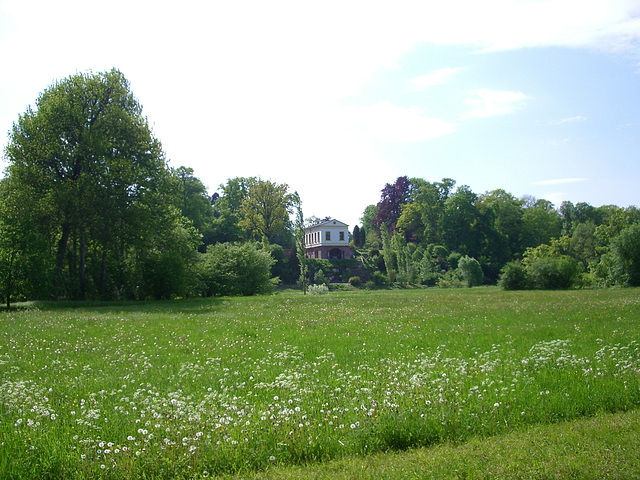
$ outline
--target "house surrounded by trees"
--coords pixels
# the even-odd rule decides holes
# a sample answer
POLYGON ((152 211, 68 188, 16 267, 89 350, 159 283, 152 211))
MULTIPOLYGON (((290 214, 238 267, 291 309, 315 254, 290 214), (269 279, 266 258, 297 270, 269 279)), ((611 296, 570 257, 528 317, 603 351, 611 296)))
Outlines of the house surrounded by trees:
POLYGON ((328 219, 306 228, 305 231, 305 240, 306 254, 307 258, 336 259, 349 259, 353 257, 353 251, 349 244, 349 234, 348 225, 335 219, 328 219))

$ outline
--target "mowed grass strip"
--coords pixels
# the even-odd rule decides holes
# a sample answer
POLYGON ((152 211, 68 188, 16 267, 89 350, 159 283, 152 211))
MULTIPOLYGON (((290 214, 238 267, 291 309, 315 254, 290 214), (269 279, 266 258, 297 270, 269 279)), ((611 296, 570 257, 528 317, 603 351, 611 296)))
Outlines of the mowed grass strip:
MULTIPOLYGON (((365 457, 350 457, 319 464, 290 467, 274 467, 264 472, 240 475, 247 480, 266 480, 307 479, 322 480, 383 479, 390 480, 421 479, 541 479, 555 478, 583 480, 596 479, 640 479, 640 411, 606 414, 552 425, 536 426, 498 436, 485 438, 474 438, 462 444, 446 444, 400 452, 378 454, 365 457)), ((232 478, 223 475, 221 479, 232 478)))
POLYGON ((456 290, 417 290, 333 292, 324 296, 303 296, 297 292, 258 297, 118 304, 41 304, 0 314, 0 471, 8 478, 191 478, 264 471, 299 464, 317 463, 435 445, 461 444, 537 426, 634 409, 640 404, 640 290, 632 289, 555 292, 505 292, 491 288, 456 290))

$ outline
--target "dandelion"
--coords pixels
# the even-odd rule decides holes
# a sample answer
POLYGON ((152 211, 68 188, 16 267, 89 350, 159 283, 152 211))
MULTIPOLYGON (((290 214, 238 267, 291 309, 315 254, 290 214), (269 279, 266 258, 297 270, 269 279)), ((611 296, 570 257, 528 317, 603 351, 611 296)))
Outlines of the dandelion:
POLYGON ((269 457, 269 461, 274 462, 276 460, 275 455, 274 457, 273 455, 269 457))

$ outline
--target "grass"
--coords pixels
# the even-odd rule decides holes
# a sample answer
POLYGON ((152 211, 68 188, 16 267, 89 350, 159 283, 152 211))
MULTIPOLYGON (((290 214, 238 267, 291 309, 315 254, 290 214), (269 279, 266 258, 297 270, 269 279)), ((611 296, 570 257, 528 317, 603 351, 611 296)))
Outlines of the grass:
MULTIPOLYGON (((219 475, 270 475, 296 471, 295 465, 356 465, 363 470, 393 468, 395 456, 385 457, 384 452, 411 451, 400 463, 410 478, 430 478, 412 459, 424 451, 444 459, 474 446, 494 445, 519 466, 528 447, 499 447, 511 438, 534 439, 534 432, 584 418, 634 410, 640 401, 640 298, 638 289, 555 292, 506 292, 489 288, 450 291, 430 290, 335 292, 320 296, 303 296, 295 291, 266 297, 117 304, 39 304, 0 314, 0 468, 6 478, 195 478, 219 475)), ((438 467, 449 477, 478 477, 472 468, 455 473, 454 464, 438 467)), ((540 468, 522 477, 548 477, 552 471, 540 468)), ((488 469, 470 454, 469 464, 488 469)), ((606 434, 615 445, 616 431, 606 434)), ((506 459, 494 468, 510 464, 506 459)))
POLYGON ((638 444, 638 433, 640 429, 640 411, 612 414, 605 414, 557 424, 531 427, 499 436, 484 438, 475 437, 462 444, 448 443, 426 448, 372 455, 367 457, 353 456, 319 464, 271 468, 266 471, 242 476, 248 480, 295 479, 335 480, 368 479, 404 480, 409 479, 493 479, 498 478, 521 479, 539 479, 554 478, 587 480, 592 479, 640 479, 640 448, 638 444))

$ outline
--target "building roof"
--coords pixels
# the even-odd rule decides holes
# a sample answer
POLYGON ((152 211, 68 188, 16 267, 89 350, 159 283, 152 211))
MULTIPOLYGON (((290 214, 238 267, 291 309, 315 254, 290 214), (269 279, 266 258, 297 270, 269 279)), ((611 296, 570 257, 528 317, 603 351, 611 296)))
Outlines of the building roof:
POLYGON ((305 230, 319 228, 317 227, 328 226, 344 227, 342 228, 348 227, 348 225, 336 219, 328 219, 330 220, 325 220, 321 222, 310 226, 305 228, 305 230))

